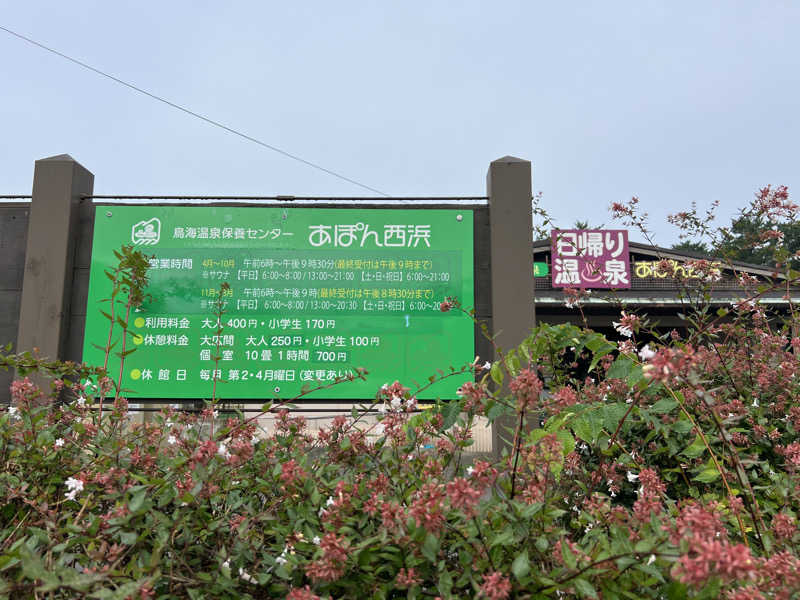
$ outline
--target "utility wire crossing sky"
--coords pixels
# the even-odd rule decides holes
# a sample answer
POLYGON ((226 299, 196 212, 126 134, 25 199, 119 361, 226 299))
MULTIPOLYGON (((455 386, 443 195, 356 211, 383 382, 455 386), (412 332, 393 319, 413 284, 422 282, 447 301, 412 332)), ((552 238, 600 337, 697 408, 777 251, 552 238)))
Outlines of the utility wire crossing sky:
POLYGON ((190 1, 116 3, 99 0, 5 2, 0 33, 0 194, 29 194, 34 160, 67 152, 95 174, 95 193, 115 195, 353 197, 429 198, 485 196, 488 163, 507 154, 532 161, 533 189, 556 226, 569 229, 576 221, 614 226, 607 207, 637 195, 659 246, 678 242, 678 232, 666 218, 697 203, 699 212, 719 200, 718 225, 725 225, 765 185, 787 185, 793 196, 800 192, 796 142, 800 137, 800 35, 800 2, 654 0, 574 3, 466 0, 458 3, 407 0, 403 2, 244 2, 198 4, 190 1))
POLYGON ((389 198, 389 194, 348 177, 267 143, 166 99, 103 71, 10 29, 0 24, 0 29, 24 41, 34 45, 115 82, 153 99, 240 137, 318 170, 367 190, 389 198))

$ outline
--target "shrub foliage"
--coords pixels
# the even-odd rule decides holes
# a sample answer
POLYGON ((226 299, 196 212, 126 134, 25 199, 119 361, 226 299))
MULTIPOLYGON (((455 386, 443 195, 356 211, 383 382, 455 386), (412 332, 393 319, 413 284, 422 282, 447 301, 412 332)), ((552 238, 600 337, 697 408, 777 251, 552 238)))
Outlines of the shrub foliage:
MULTIPOLYGON (((623 342, 574 325, 539 325, 518 348, 498 351, 494 363, 480 361, 433 376, 436 380, 475 375, 458 390, 459 399, 419 410, 414 390, 396 381, 377 388, 375 402, 336 419, 315 434, 285 405, 262 407, 275 418, 274 432, 260 431, 257 418, 235 413, 219 416, 214 401, 198 414, 166 409, 142 424, 130 420, 124 395, 103 369, 42 360, 31 354, 3 354, 1 365, 52 378, 51 389, 43 391, 25 376, 12 385, 13 404, 0 413, 0 594, 15 598, 401 598, 726 598, 738 600, 800 597, 797 514, 800 509, 800 376, 798 322, 795 313, 773 316, 756 300, 764 292, 743 277, 749 297, 727 308, 711 307, 715 270, 701 260, 694 268, 709 274, 687 309, 686 332, 664 331, 645 316, 622 311, 616 325, 623 342), (475 427, 501 426, 508 442, 500 458, 471 452, 475 427)), ((124 309, 147 276, 127 277, 122 273, 118 301, 124 309)), ((442 310, 462 310, 456 300, 447 299, 442 310)), ((129 252, 121 253, 133 265, 142 264, 129 252)), ((128 328, 114 316, 109 327, 128 328)), ((580 292, 568 298, 579 309, 580 292)))

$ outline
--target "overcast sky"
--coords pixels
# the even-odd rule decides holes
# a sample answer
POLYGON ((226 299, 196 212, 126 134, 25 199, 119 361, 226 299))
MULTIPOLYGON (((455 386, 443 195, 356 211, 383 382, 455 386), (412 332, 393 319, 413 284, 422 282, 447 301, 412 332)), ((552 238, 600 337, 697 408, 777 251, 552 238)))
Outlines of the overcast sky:
MULTIPOLYGON (((508 154, 533 161, 534 190, 544 192, 544 206, 564 228, 579 219, 610 226, 608 204, 638 195, 663 246, 678 239, 664 217, 696 201, 702 208, 719 199, 726 220, 768 182, 799 190, 800 3, 771 1, 713 2, 359 2, 148 2, 24 2, 0 0, 0 24, 200 113, 393 196, 484 195, 488 162, 508 154)), ((0 31, 0 194, 30 194, 34 160, 67 152, 94 173, 96 194, 363 196, 374 194, 265 149, 145 97, 0 31)))

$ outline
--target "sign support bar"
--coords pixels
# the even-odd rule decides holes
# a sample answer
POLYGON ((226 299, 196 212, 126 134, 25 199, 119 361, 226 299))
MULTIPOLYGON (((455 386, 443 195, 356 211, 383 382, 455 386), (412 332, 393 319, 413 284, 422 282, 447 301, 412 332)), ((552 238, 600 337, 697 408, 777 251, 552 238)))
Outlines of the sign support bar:
POLYGON ((94 175, 66 153, 36 161, 35 166, 17 344, 16 350, 30 350, 36 347, 43 358, 62 359, 68 333, 78 210, 81 198, 93 192, 94 175))
MULTIPOLYGON (((515 347, 527 337, 535 325, 533 262, 532 191, 531 162, 507 155, 490 163, 487 178, 487 195, 489 199, 491 266, 491 311, 492 319, 490 330, 495 337, 495 344, 505 352, 515 347)), ((492 426, 492 444, 495 455, 500 456, 504 448, 509 449, 511 442, 508 427, 514 428, 514 418, 498 418, 492 426)))

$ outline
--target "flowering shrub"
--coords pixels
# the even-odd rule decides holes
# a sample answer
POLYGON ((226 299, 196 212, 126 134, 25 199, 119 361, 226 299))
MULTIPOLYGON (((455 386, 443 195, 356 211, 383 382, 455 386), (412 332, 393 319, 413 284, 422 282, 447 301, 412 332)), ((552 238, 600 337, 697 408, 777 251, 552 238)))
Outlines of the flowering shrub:
MULTIPOLYGON (((458 389, 458 399, 420 411, 414 390, 394 381, 377 389, 375 401, 313 434, 284 406, 264 406, 275 418, 275 430, 267 436, 257 428, 257 418, 234 414, 216 420, 213 404, 195 415, 166 409, 150 422, 132 423, 119 390, 102 420, 96 406, 110 389, 102 369, 42 361, 28 355, 2 355, 0 365, 52 374, 53 388, 46 394, 25 377, 12 385, 13 404, 0 415, 0 593, 13 598, 334 598, 669 598, 787 599, 800 597, 798 512, 800 508, 800 388, 797 323, 793 312, 779 322, 754 301, 717 311, 698 303, 687 334, 656 335, 646 315, 619 314, 620 343, 574 325, 538 326, 518 348, 499 354, 494 364, 478 360, 432 380, 475 375, 458 389), (470 453, 474 430, 485 422, 509 424, 503 456, 496 458, 470 453), (574 368, 579 359, 588 365, 589 377, 578 378, 574 368)), ((462 310, 456 299, 446 299, 441 310, 462 310)))

